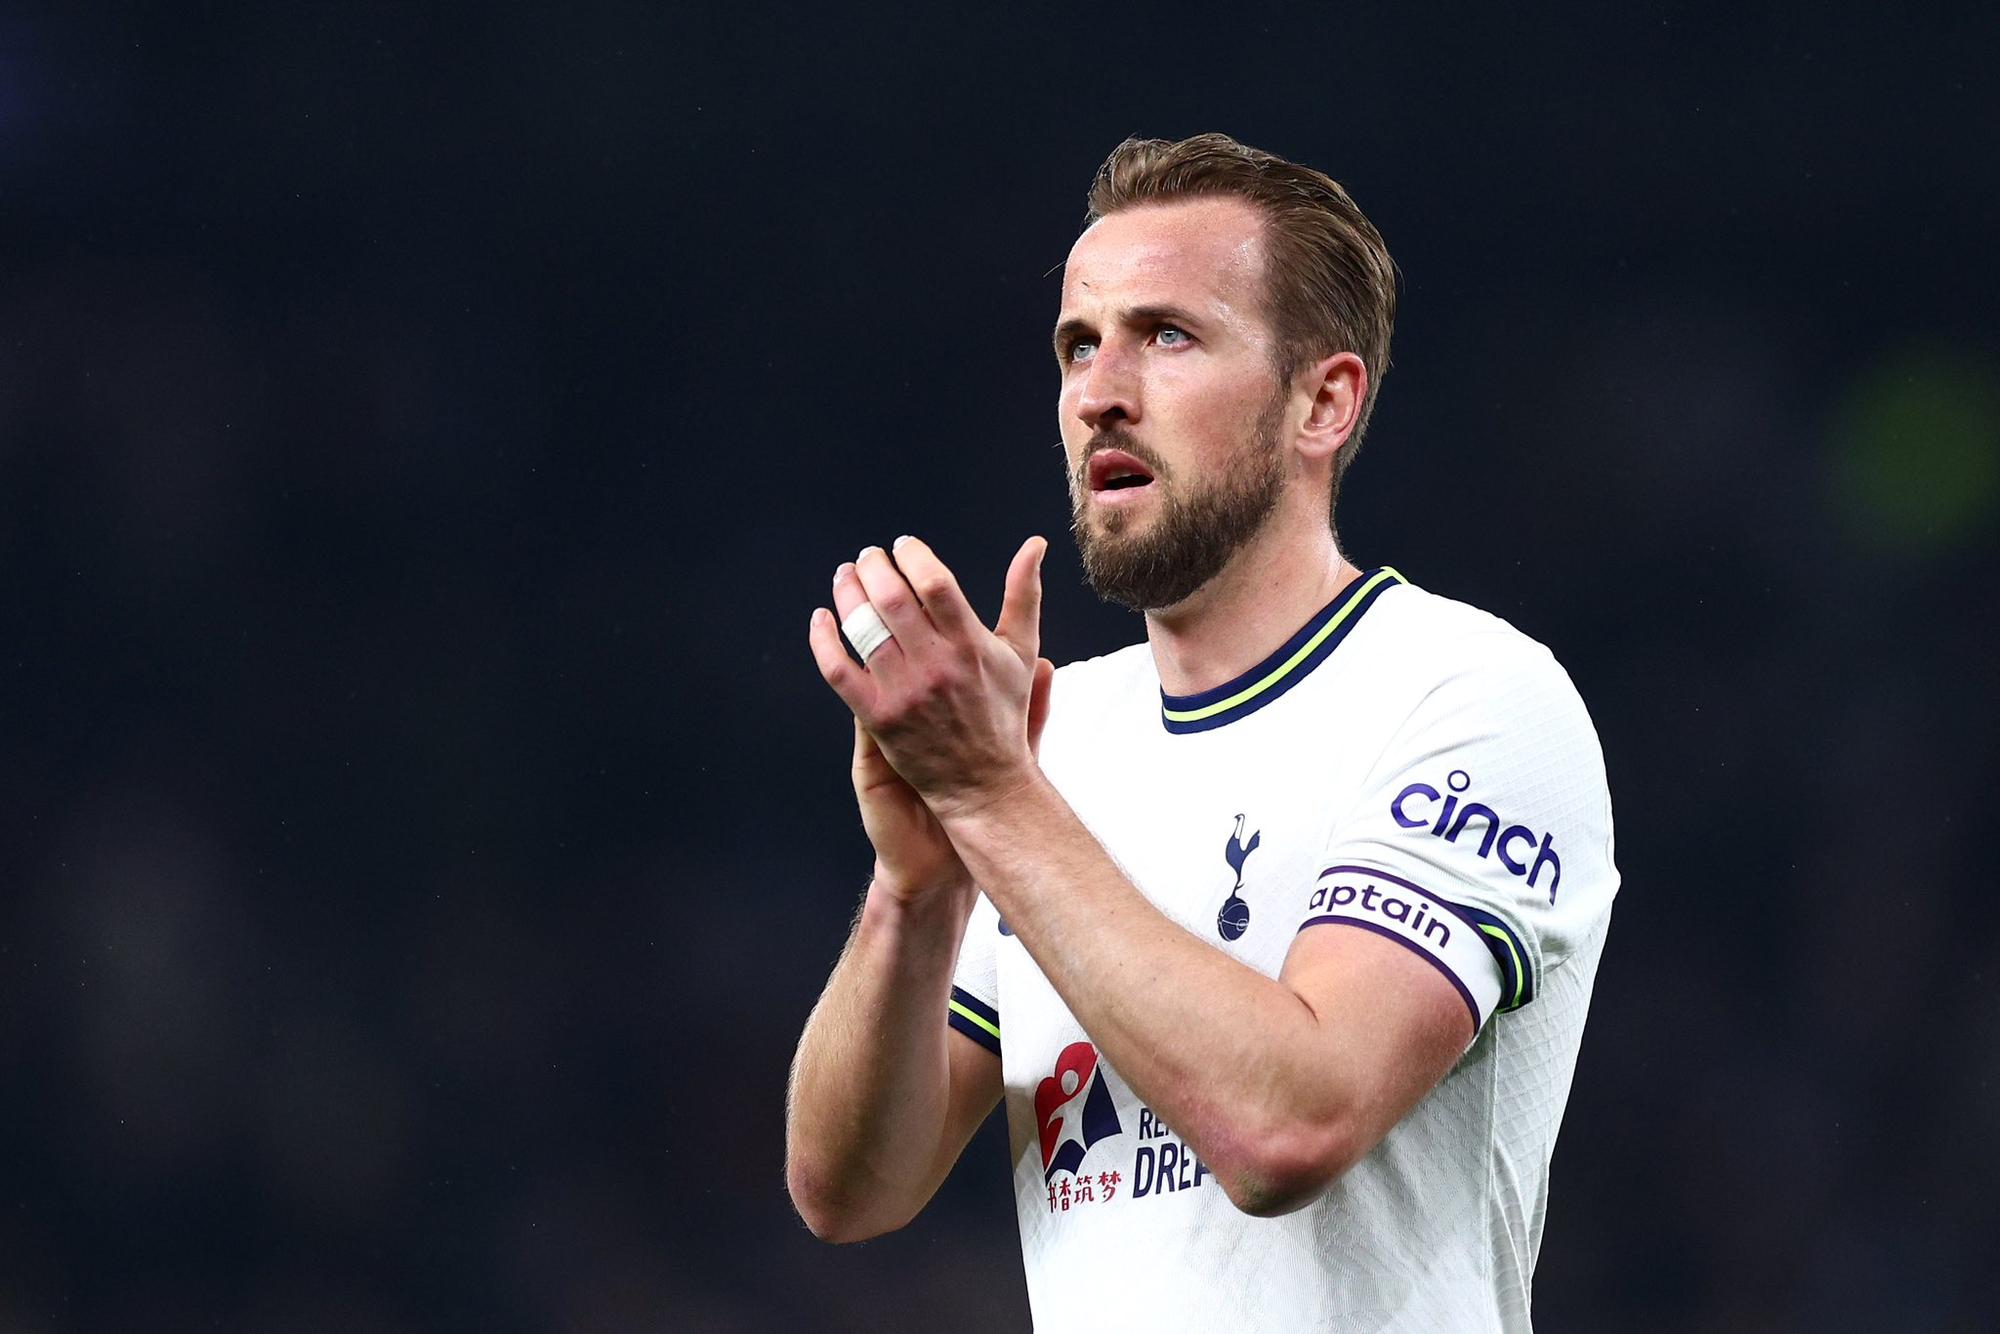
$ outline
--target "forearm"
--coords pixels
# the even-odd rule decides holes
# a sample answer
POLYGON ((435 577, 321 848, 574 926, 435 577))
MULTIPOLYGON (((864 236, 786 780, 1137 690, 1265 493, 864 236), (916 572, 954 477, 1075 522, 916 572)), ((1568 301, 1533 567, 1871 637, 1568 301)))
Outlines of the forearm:
POLYGON ((937 892, 910 904, 872 887, 848 944, 805 1028, 794 1064, 787 1113, 787 1177, 794 1202, 815 1233, 832 1241, 857 1239, 900 1227, 926 1203, 962 1145, 943 1145, 951 1122, 950 1036, 944 1020, 954 963, 975 892, 969 888, 937 892))
POLYGON ((1335 1060, 1328 1060, 1319 1018, 1290 987, 1229 957, 1162 915, 1133 885, 1039 772, 1032 782, 972 813, 942 819, 963 860, 1103 1055, 1142 1099, 1189 1143, 1244 1208, 1285 1207, 1272 1199, 1298 1178, 1298 1165, 1342 1160, 1342 1146, 1334 1142, 1349 1124, 1342 1100, 1356 1094, 1335 1060))

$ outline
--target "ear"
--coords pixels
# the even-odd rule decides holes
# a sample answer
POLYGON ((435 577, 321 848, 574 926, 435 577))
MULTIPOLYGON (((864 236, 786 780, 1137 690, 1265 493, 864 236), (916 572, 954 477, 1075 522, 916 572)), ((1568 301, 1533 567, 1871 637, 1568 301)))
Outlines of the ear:
POLYGON ((1294 383, 1298 392, 1311 395, 1308 410, 1297 435, 1297 448, 1305 457, 1331 459, 1351 435, 1367 393, 1368 371, 1358 354, 1340 351, 1304 369, 1294 383))

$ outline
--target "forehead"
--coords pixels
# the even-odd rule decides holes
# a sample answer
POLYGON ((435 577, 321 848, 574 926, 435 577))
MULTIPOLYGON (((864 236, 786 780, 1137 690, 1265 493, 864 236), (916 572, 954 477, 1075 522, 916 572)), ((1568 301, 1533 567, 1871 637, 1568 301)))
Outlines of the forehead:
POLYGON ((1233 197, 1217 197, 1143 206, 1119 211, 1097 221, 1076 240, 1065 267, 1062 302, 1065 317, 1082 315, 1092 308, 1193 304, 1252 317, 1259 313, 1264 263, 1263 222, 1254 206, 1233 197))

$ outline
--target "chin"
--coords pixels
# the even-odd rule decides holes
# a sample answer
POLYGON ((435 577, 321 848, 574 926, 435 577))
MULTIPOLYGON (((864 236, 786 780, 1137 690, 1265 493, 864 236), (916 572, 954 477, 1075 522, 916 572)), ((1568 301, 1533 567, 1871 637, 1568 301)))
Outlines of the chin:
POLYGON ((1154 515, 1148 512, 1158 507, 1093 507, 1086 512, 1086 522, 1093 533, 1112 538, 1143 533, 1154 515))

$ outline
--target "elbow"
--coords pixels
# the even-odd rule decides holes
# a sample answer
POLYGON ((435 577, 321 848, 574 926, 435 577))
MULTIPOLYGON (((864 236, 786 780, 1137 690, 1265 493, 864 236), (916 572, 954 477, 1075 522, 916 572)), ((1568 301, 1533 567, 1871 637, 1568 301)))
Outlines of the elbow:
POLYGON ((796 1212, 815 1239, 832 1244, 846 1244, 864 1241, 897 1229, 907 1220, 885 1220, 871 1216, 824 1174, 815 1172, 795 1160, 787 1165, 787 1188, 796 1212))
POLYGON ((789 1184, 794 1208, 809 1231, 816 1239, 832 1244, 846 1244, 866 1240, 887 1229, 867 1229, 853 1210, 841 1208, 825 1196, 804 1187, 794 1178, 789 1184))
POLYGON ((873 1234, 862 1229, 853 1209, 842 1207, 838 1194, 822 1175, 803 1167, 796 1160, 787 1166, 787 1188, 795 1210, 813 1236, 824 1243, 843 1244, 863 1240, 873 1234))
POLYGON ((1232 1205, 1247 1215, 1271 1219, 1304 1208, 1322 1195, 1364 1155, 1367 1149, 1347 1128, 1337 1125, 1297 1125, 1261 1134, 1217 1166, 1216 1175, 1232 1205))
POLYGON ((795 1207, 810 1233, 819 1241, 836 1245, 842 1245, 868 1240, 888 1229, 870 1229, 860 1226, 853 1218, 836 1212, 812 1208, 798 1202, 795 1197, 795 1207))

